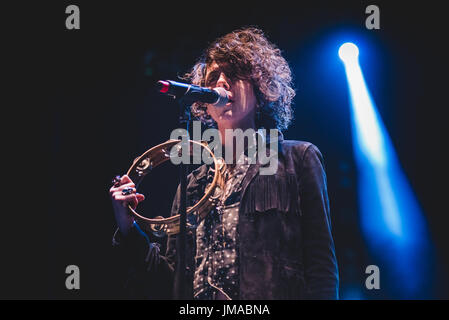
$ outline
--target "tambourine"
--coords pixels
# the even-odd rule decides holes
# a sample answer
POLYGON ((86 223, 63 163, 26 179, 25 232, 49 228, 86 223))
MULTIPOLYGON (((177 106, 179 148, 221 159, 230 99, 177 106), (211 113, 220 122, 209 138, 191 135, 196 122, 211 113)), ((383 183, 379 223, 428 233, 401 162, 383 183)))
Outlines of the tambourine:
MULTIPOLYGON (((218 185, 223 190, 224 180, 224 173, 226 169, 226 165, 224 159, 216 157, 205 141, 187 140, 190 153, 192 155, 192 149, 195 144, 205 149, 210 155, 214 164, 214 176, 211 184, 208 185, 202 198, 194 205, 186 208, 186 227, 191 229, 196 227, 207 215, 216 203, 217 199, 214 196, 214 190, 218 185)), ((182 156, 182 144, 187 143, 180 140, 169 140, 161 144, 155 146, 145 152, 135 160, 127 172, 127 174, 135 184, 137 188, 146 175, 148 174, 158 166, 166 161, 170 160, 170 155, 175 155, 182 156)), ((160 216, 153 218, 148 218, 138 212, 129 205, 128 208, 131 214, 140 222, 139 224, 144 230, 149 231, 159 237, 162 237, 179 233, 180 227, 180 213, 167 218, 160 216)))

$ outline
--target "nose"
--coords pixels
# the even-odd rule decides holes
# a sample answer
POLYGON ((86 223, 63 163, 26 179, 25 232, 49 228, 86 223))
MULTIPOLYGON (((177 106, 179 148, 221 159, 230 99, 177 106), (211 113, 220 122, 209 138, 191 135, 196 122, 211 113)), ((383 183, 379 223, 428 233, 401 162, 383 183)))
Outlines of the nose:
POLYGON ((219 79, 217 81, 216 87, 221 87, 228 91, 230 90, 230 84, 224 73, 222 72, 220 75, 219 79))

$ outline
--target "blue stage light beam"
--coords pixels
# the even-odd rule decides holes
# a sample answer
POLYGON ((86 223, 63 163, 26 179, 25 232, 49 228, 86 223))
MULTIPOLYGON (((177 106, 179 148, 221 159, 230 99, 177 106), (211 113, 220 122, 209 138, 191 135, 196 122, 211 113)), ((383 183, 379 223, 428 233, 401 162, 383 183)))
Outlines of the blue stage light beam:
POLYGON ((345 43, 339 48, 338 55, 344 64, 350 95, 353 148, 358 171, 358 190, 361 228, 371 253, 378 263, 384 282, 390 289, 393 295, 399 298, 427 298, 430 283, 432 262, 430 242, 425 219, 415 196, 405 176, 397 158, 394 148, 366 84, 359 62, 359 49, 354 43, 345 43))

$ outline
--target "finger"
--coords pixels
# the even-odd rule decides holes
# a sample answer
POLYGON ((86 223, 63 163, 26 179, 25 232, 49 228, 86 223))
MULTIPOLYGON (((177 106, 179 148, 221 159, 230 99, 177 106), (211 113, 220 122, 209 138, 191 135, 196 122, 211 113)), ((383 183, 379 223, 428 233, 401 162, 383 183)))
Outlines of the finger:
POLYGON ((126 208, 129 205, 133 206, 138 203, 137 202, 136 195, 134 194, 126 196, 121 196, 121 199, 123 199, 118 201, 122 204, 122 206, 126 208))
POLYGON ((131 202, 135 195, 134 194, 128 195, 122 195, 122 194, 118 192, 114 194, 112 198, 115 202, 123 206, 127 206, 126 205, 131 202))
POLYGON ((112 198, 117 201, 127 201, 136 195, 134 193, 127 195, 122 194, 122 192, 120 191, 118 191, 113 194, 112 198))
POLYGON ((140 203, 141 201, 145 200, 145 196, 143 194, 137 193, 136 192, 136 197, 138 202, 140 203))
POLYGON ((134 210, 136 209, 138 204, 139 204, 139 200, 138 202, 137 197, 138 196, 134 195, 135 196, 133 201, 131 203, 131 208, 135 209, 134 210))
POLYGON ((115 176, 112 180, 112 184, 115 188, 116 187, 120 185, 121 177, 122 176, 119 175, 115 176))
POLYGON ((124 188, 129 187, 135 188, 136 185, 131 181, 130 182, 122 183, 120 181, 120 185, 116 186, 117 185, 112 186, 109 190, 109 192, 115 192, 116 190, 120 190, 124 188))
POLYGON ((129 183, 124 184, 117 188, 117 189, 121 191, 122 190, 127 188, 131 188, 135 189, 135 184, 133 182, 129 182, 129 183))
POLYGON ((145 196, 143 194, 137 193, 135 194, 134 195, 134 199, 133 199, 131 204, 134 210, 136 208, 138 204, 144 200, 145 200, 145 196))
POLYGON ((133 196, 130 201, 129 204, 134 210, 137 207, 138 203, 137 197, 134 193, 132 196, 133 196))
POLYGON ((129 183, 131 184, 124 185, 116 188, 111 188, 109 191, 111 198, 115 198, 114 194, 122 194, 123 190, 127 188, 131 188, 132 190, 131 194, 132 193, 136 193, 136 191, 135 187, 133 183, 129 183))
POLYGON ((136 193, 136 189, 132 187, 127 187, 123 188, 117 191, 120 191, 122 195, 136 194, 134 193, 136 193))
POLYGON ((122 185, 128 183, 132 182, 132 181, 129 177, 128 175, 123 175, 120 182, 121 182, 122 185))
POLYGON ((135 184, 131 182, 126 184, 125 184, 118 187, 114 187, 110 189, 110 194, 112 194, 116 192, 122 192, 124 189, 131 188, 133 189, 133 193, 136 192, 135 184))

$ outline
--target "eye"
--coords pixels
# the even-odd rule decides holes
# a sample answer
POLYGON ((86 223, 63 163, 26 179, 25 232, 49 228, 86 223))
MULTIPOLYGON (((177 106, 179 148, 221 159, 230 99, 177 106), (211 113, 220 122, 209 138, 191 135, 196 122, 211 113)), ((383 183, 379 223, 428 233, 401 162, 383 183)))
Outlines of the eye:
POLYGON ((210 74, 206 81, 206 86, 209 87, 215 86, 216 83, 218 79, 218 77, 216 73, 212 73, 211 76, 210 74))

